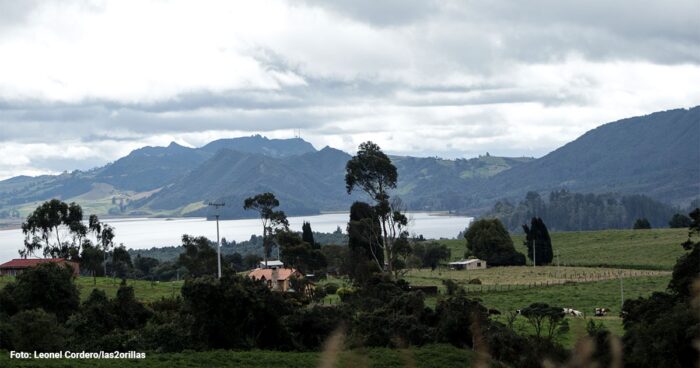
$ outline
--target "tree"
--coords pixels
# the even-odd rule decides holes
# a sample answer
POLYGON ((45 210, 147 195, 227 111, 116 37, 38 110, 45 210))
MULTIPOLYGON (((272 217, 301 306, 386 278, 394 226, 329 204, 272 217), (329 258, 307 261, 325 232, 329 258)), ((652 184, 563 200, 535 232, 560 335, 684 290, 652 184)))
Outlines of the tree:
POLYGON ((281 318, 291 313, 292 308, 281 293, 273 292, 262 282, 228 272, 220 279, 206 277, 186 279, 181 291, 184 303, 183 307, 191 321, 191 337, 206 347, 216 349, 240 349, 281 347, 288 343, 285 329, 281 324, 281 318))
POLYGON ((350 210, 350 217, 347 229, 348 235, 349 259, 349 276, 357 282, 361 283, 365 280, 368 280, 372 273, 382 272, 385 261, 385 254, 381 245, 382 241, 382 237, 378 235, 381 232, 379 219, 374 208, 365 202, 354 202, 350 210))
POLYGON ((25 271, 17 276, 15 281, 8 284, 3 291, 5 297, 10 303, 3 303, 3 312, 10 314, 24 310, 40 308, 55 315, 61 323, 79 308, 79 293, 73 279, 73 269, 68 266, 60 266, 54 263, 44 263, 25 271), (15 310, 6 310, 9 305, 15 310))
POLYGON ((111 271, 113 275, 117 277, 124 278, 133 266, 131 258, 126 248, 122 245, 118 246, 112 252, 112 259, 109 265, 111 271))
POLYGON ((117 292, 116 298, 112 302, 112 309, 118 327, 124 330, 137 329, 143 327, 151 315, 151 312, 140 302, 135 297, 133 287, 126 285, 125 279, 123 280, 117 292))
POLYGON ((684 300, 688 300, 692 293, 693 284, 697 281, 700 274, 700 241, 696 240, 696 237, 700 236, 700 208, 696 208, 690 215, 692 221, 689 227, 688 238, 682 245, 685 250, 691 251, 679 257, 673 269, 672 278, 669 284, 669 289, 684 300))
POLYGON ((326 267, 326 262, 325 257, 321 251, 317 249, 313 249, 311 245, 303 240, 296 232, 288 231, 280 231, 277 235, 277 240, 280 247, 282 262, 287 266, 295 268, 304 273, 311 273, 326 267))
MULTIPOLYGON (((109 225, 105 224, 101 224, 98 228, 99 232, 97 236, 98 241, 105 255, 109 252, 109 249, 114 247, 114 243, 113 240, 115 236, 114 228, 109 225)), ((105 276, 107 273, 107 263, 105 258, 104 262, 105 276)))
POLYGON ((669 222, 669 227, 672 228, 687 228, 691 226, 692 222, 691 218, 682 214, 678 213, 675 213, 669 222))
POLYGON ((637 230, 642 229, 651 229, 651 225, 647 219, 645 218, 640 218, 636 220, 633 226, 633 229, 637 230))
POLYGON ((104 269, 102 266, 104 258, 104 252, 98 248, 94 246, 91 242, 85 242, 82 248, 81 259, 80 265, 82 269, 88 270, 93 277, 94 286, 96 283, 96 278, 98 274, 105 275, 100 272, 104 269))
POLYGON ((494 266, 517 265, 525 265, 525 257, 516 251, 509 233, 498 219, 480 219, 471 223, 465 235, 468 250, 475 256, 481 259, 486 260, 488 264, 494 266))
POLYGON ((323 253, 327 263, 327 269, 328 273, 332 273, 338 275, 347 275, 351 272, 350 253, 349 247, 340 245, 323 245, 320 251, 323 253))
POLYGON ((387 155, 382 152, 379 146, 369 140, 359 145, 357 154, 346 163, 346 189, 349 195, 356 188, 362 190, 375 202, 374 211, 380 223, 380 233, 371 235, 382 239, 374 242, 384 251, 384 257, 387 261, 383 263, 377 263, 380 269, 392 274, 395 257, 394 250, 394 244, 396 240, 405 235, 405 228, 407 224, 407 217, 403 215, 400 201, 391 202, 388 191, 396 188, 398 177, 398 171, 387 155))
POLYGON ((150 257, 142 257, 138 253, 134 263, 134 268, 140 271, 145 275, 149 275, 153 269, 155 269, 160 263, 157 259, 150 257))
POLYGON ((188 270, 190 276, 197 277, 215 274, 217 269, 217 252, 210 244, 209 240, 205 237, 193 237, 186 234, 182 236, 182 245, 185 251, 179 255, 177 265, 184 267, 188 270))
POLYGON ((70 259, 78 259, 83 239, 87 232, 87 227, 82 224, 83 213, 81 207, 75 203, 67 204, 57 199, 53 199, 42 204, 29 214, 22 225, 22 231, 25 236, 24 249, 19 251, 20 256, 24 258, 35 255, 36 251, 43 249, 44 256, 60 257, 70 259), (61 234, 65 228, 68 232, 71 239, 61 239, 61 234))
POLYGON ((38 308, 23 311, 16 314, 10 320, 11 340, 13 348, 19 351, 32 351, 49 352, 58 351, 64 347, 65 343, 66 331, 58 322, 55 315, 47 313, 42 309, 38 308))
POLYGON ((445 261, 450 259, 451 253, 450 249, 444 244, 440 244, 436 242, 429 242, 424 244, 418 243, 413 245, 413 254, 419 258, 421 262, 421 267, 430 267, 433 271, 437 268, 441 261, 445 261))
POLYGON ((248 253, 250 254, 246 254, 243 258, 243 265, 248 269, 252 269, 257 268, 259 264, 263 259, 263 258, 255 254, 254 254, 248 253))
POLYGON ((307 243, 311 245, 314 249, 319 249, 321 248, 320 244, 316 243, 314 239, 313 232, 311 228, 311 226, 309 222, 304 221, 302 227, 302 240, 307 243))
POLYGON ((244 261, 242 256, 238 253, 234 253, 232 254, 226 255, 223 257, 223 261, 225 265, 227 265, 233 270, 237 272, 245 271, 246 267, 244 265, 244 261))
POLYGON ((551 263, 553 258, 553 253, 550 235, 542 219, 538 217, 533 217, 529 228, 526 223, 522 226, 526 236, 524 243, 528 249, 528 257, 537 265, 546 265, 551 263))
POLYGON ((682 244, 683 248, 690 251, 679 258, 674 267, 671 280, 668 286, 668 292, 655 292, 650 297, 625 300, 622 308, 623 324, 625 331, 623 339, 626 365, 633 366, 674 367, 689 367, 696 363, 700 357, 692 342, 700 338, 700 321, 697 314, 697 306, 693 307, 692 287, 700 273, 700 242, 696 238, 700 233, 700 209, 696 208, 690 215, 693 220, 689 229, 688 240, 682 244))
POLYGON ((565 315, 562 307, 552 307, 545 303, 534 303, 529 306, 521 310, 521 314, 526 318, 533 328, 537 337, 539 338, 544 337, 549 340, 551 340, 556 336, 564 333, 568 331, 568 324, 564 317, 565 315))
POLYGON ((267 261, 271 254, 272 246, 272 237, 279 229, 288 229, 288 221, 284 211, 275 210, 280 204, 273 193, 265 192, 245 199, 243 208, 246 210, 254 210, 258 211, 263 227, 263 240, 264 258, 265 266, 267 266, 267 261))

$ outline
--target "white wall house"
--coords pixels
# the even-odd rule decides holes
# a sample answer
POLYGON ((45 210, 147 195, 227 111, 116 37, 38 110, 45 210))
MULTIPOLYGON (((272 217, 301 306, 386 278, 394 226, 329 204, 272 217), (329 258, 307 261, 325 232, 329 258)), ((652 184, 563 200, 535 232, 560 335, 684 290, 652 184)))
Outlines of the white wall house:
POLYGON ((454 262, 450 262, 449 265, 451 269, 459 270, 463 270, 465 269, 469 270, 474 269, 486 269, 487 265, 486 261, 478 259, 469 259, 467 260, 462 260, 454 262))

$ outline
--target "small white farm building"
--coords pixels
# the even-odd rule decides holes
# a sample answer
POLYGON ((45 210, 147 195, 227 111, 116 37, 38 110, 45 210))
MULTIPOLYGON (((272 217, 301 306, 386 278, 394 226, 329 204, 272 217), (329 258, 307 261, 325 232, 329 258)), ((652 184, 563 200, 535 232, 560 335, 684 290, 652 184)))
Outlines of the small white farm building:
POLYGON ((482 269, 486 269, 487 265, 486 261, 478 259, 469 259, 465 260, 462 260, 448 263, 451 269, 460 270, 482 269))

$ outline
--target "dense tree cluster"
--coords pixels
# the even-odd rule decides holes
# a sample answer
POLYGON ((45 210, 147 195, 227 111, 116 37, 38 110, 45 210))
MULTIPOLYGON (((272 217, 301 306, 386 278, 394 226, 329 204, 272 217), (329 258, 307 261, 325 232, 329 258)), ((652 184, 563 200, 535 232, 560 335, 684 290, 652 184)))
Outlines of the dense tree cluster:
POLYGON ((343 294, 344 303, 334 306, 308 306, 309 299, 297 294, 273 292, 264 283, 240 276, 228 270, 221 279, 210 276, 187 278, 179 296, 144 304, 136 299, 133 288, 123 282, 113 299, 95 288, 81 304, 70 270, 53 264, 45 264, 24 273, 0 291, 0 348, 30 351, 83 350, 125 350, 175 352, 186 350, 232 349, 319 350, 332 332, 344 325, 349 346, 385 347, 418 346, 429 343, 448 343, 462 347, 474 347, 475 341, 496 345, 492 352, 495 359, 519 366, 536 367, 543 356, 559 362, 566 357, 565 350, 551 341, 533 336, 521 336, 500 323, 489 320, 486 308, 459 288, 453 293, 439 299, 434 309, 427 308, 423 292, 413 291, 404 281, 392 281, 386 276, 373 276, 361 287, 343 294))
POLYGON ((691 218, 683 214, 677 213, 673 215, 673 216, 669 221, 669 227, 672 228, 687 228, 691 226, 692 222, 691 218))
POLYGON ((700 356, 693 344, 700 336, 700 320, 697 313, 697 294, 693 302, 693 287, 697 288, 700 271, 700 242, 697 238, 700 234, 700 209, 696 208, 690 215, 693 220, 689 229, 688 240, 682 245, 688 252, 679 258, 674 268, 667 292, 655 292, 650 297, 625 300, 622 313, 625 332, 623 339, 626 363, 630 366, 678 367, 689 367, 695 365, 700 356))
POLYGON ((515 250, 512 240, 509 234, 499 219, 480 219, 471 223, 464 235, 468 251, 466 255, 472 255, 480 259, 486 260, 489 266, 525 265, 525 256, 515 250))
POLYGON ((544 218, 550 229, 558 231, 576 231, 610 229, 629 229, 637 219, 646 218, 653 227, 662 227, 667 225, 669 220, 675 211, 669 206, 642 195, 630 195, 622 196, 611 194, 591 194, 573 193, 566 190, 552 191, 546 202, 537 192, 529 192, 524 199, 516 205, 506 200, 497 202, 485 217, 500 219, 509 230, 520 230, 522 224, 526 223, 533 217, 544 218))

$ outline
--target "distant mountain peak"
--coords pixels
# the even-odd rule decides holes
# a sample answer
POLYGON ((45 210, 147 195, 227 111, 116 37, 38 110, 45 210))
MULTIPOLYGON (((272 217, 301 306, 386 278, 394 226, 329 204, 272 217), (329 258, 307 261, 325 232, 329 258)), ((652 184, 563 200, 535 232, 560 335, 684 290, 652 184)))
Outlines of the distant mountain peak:
POLYGON ((299 155, 311 152, 316 152, 316 149, 308 142, 300 138, 276 139, 270 139, 261 135, 258 134, 246 137, 224 138, 213 141, 198 149, 212 154, 221 149, 228 149, 241 152, 261 154, 272 157, 286 157, 299 155))

